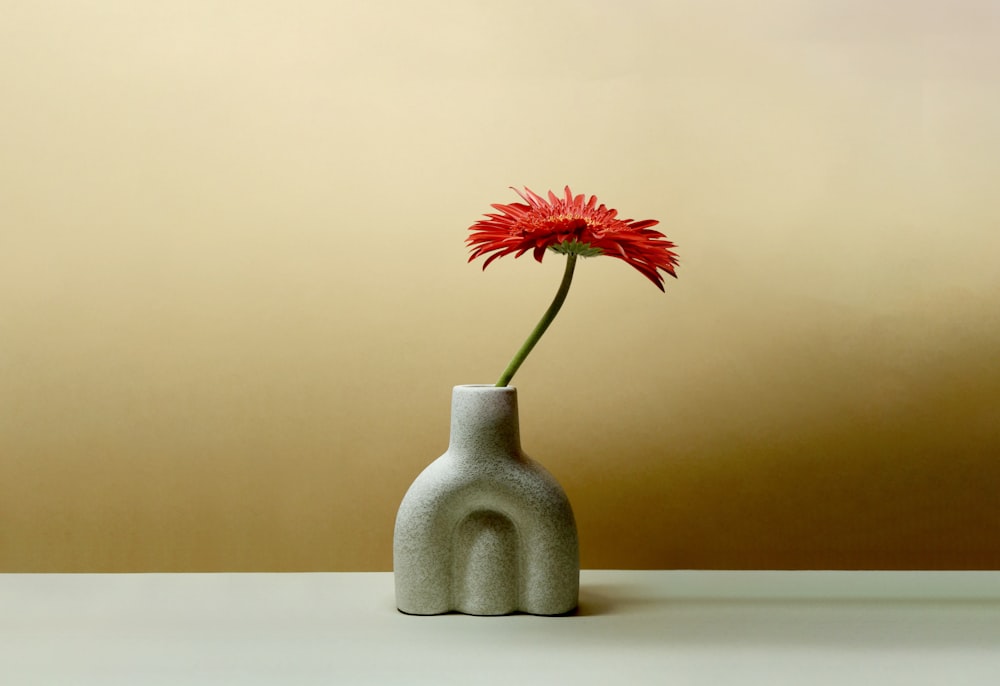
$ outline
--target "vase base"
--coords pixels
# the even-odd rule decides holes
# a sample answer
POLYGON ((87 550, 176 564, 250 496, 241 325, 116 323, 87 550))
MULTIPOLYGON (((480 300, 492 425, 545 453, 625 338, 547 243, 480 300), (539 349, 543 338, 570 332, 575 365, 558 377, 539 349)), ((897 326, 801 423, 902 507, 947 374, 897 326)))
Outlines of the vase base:
POLYGON ((409 612, 397 607, 397 611, 401 614, 408 616, 421 617, 425 617, 449 615, 462 615, 480 617, 500 617, 517 615, 521 615, 541 617, 553 617, 553 618, 574 616, 579 612, 579 605, 565 612, 553 613, 539 613, 517 610, 510 612, 494 614, 487 614, 471 612, 465 612, 458 610, 450 610, 442 612, 427 613, 409 612))

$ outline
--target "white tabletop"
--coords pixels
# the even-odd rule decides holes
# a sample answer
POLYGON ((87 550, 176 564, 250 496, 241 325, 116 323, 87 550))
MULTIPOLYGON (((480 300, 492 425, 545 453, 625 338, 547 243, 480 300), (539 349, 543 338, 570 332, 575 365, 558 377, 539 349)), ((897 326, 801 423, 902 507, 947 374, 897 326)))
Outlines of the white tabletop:
POLYGON ((528 684, 856 684, 1000 684, 1000 572, 807 572, 583 571, 580 613, 556 619, 518 615, 492 618, 463 616, 411 617, 395 611, 391 573, 54 575, 0 575, 0 684, 131 684, 149 686, 157 684, 446 684, 522 686, 528 684))

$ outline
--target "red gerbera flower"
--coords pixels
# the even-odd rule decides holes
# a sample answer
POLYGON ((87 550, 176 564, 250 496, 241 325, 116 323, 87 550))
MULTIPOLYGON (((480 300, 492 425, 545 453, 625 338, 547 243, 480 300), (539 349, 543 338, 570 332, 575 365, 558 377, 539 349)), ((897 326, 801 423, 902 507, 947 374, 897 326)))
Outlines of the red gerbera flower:
POLYGON ((573 195, 568 185, 562 198, 549 191, 547 200, 525 187, 524 192, 513 189, 526 202, 491 205, 502 214, 488 214, 470 228, 471 233, 467 241, 472 250, 471 261, 483 255, 489 255, 484 264, 484 269, 495 259, 510 254, 519 257, 530 249, 537 261, 541 262, 546 250, 581 256, 607 255, 627 262, 654 283, 660 290, 664 290, 662 272, 676 277, 677 256, 669 249, 676 246, 665 235, 650 228, 660 222, 650 219, 637 221, 617 218, 617 210, 598 205, 596 196, 573 195))
POLYGON ((558 290, 550 306, 505 369, 496 385, 506 386, 559 312, 569 290, 578 256, 608 255, 625 261, 653 282, 660 290, 664 290, 661 271, 676 277, 677 256, 669 249, 676 246, 661 233, 651 229, 658 221, 648 220, 617 219, 617 211, 597 202, 596 196, 573 195, 567 185, 563 199, 549 191, 547 200, 525 187, 524 192, 514 189, 525 203, 492 204, 501 214, 489 214, 471 227, 467 242, 472 251, 469 261, 488 254, 483 269, 499 257, 513 253, 516 259, 531 249, 536 260, 541 262, 547 249, 567 255, 565 270, 558 290))

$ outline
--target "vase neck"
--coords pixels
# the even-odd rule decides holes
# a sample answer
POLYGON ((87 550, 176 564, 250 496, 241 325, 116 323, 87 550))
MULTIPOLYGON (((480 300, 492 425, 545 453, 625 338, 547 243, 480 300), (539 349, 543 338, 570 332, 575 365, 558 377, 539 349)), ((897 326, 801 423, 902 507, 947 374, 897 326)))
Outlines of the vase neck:
POLYGON ((477 386, 455 386, 453 391, 449 451, 453 456, 460 458, 473 458, 506 455, 520 457, 520 445, 516 389, 511 387, 477 386))

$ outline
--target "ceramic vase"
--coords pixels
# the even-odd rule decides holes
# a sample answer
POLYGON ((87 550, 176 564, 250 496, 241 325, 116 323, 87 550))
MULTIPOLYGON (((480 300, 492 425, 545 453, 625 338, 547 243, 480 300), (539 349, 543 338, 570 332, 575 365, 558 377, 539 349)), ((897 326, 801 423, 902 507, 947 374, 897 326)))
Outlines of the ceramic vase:
POLYGON ((563 615, 577 608, 579 588, 579 552, 576 526, 570 503, 557 481, 539 464, 523 453, 520 444, 516 388, 466 384, 453 388, 449 449, 430 465, 413 481, 398 510, 394 534, 394 571, 397 608, 406 614, 431 615, 454 612, 476 615, 500 615, 518 612, 540 615, 563 615))

